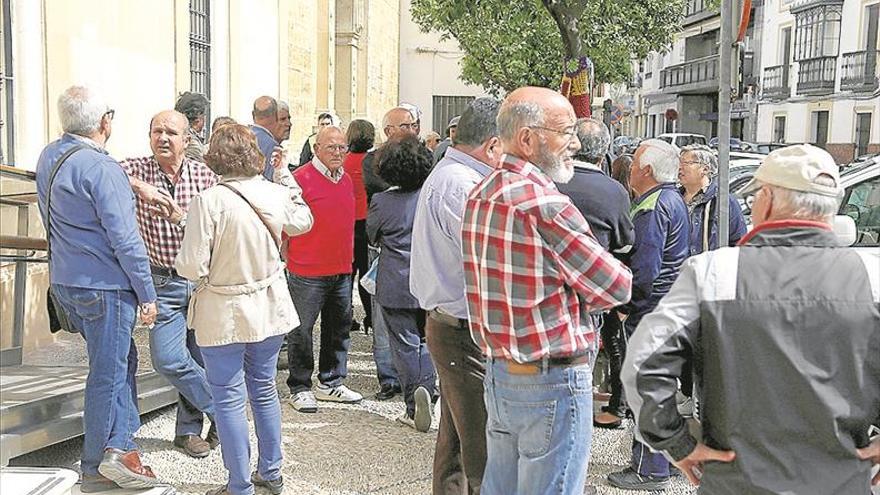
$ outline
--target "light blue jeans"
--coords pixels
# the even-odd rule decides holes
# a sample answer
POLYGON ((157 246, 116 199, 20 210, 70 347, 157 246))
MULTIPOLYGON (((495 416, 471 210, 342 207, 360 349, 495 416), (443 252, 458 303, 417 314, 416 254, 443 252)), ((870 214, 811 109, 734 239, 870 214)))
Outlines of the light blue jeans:
POLYGON ((153 368, 169 381, 179 392, 175 432, 176 436, 191 435, 201 436, 203 428, 203 413, 211 417, 214 413, 214 406, 206 378, 199 346, 195 343, 194 332, 186 327, 189 300, 192 293, 192 283, 182 277, 153 274, 152 276, 157 295, 157 305, 158 313, 155 325, 150 331, 150 349, 153 368))
POLYGON ((255 489, 250 480, 250 449, 248 424, 246 410, 248 399, 252 410, 258 448, 257 472, 263 480, 274 480, 281 477, 282 458, 281 441, 281 409, 275 381, 277 360, 283 339, 283 334, 256 343, 234 344, 201 348, 206 367, 207 377, 215 403, 215 416, 224 464, 229 473, 228 491, 235 495, 252 495, 255 489))
POLYGON ((135 325, 137 301, 135 293, 131 291, 90 289, 53 284, 53 290, 76 328, 80 329, 85 340, 89 359, 89 371, 86 383, 83 418, 84 426, 84 436, 81 465, 84 474, 95 475, 106 448, 115 448, 126 452, 138 449, 132 438, 140 425, 135 378, 138 363, 137 350, 131 335, 135 325))
POLYGON ((527 494, 531 495, 552 494, 582 494, 585 486, 591 442, 592 422, 592 372, 589 363, 567 367, 548 367, 546 372, 532 375, 512 374, 508 372, 508 361, 488 359, 484 384, 484 396, 487 412, 487 460, 481 491, 484 495, 527 494))

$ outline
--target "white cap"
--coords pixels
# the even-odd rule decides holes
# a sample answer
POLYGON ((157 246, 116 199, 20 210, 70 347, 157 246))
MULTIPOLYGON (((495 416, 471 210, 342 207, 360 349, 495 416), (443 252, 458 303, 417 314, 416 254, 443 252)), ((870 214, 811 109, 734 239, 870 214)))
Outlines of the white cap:
POLYGON ((825 196, 838 197, 840 193, 840 185, 839 168, 829 153, 822 149, 808 144, 790 146, 774 151, 767 156, 757 170, 752 180, 743 188, 743 193, 754 191, 760 187, 759 183, 772 185, 792 190, 817 194, 825 196), (816 183, 815 179, 822 175, 829 177, 834 180, 834 187, 816 183))

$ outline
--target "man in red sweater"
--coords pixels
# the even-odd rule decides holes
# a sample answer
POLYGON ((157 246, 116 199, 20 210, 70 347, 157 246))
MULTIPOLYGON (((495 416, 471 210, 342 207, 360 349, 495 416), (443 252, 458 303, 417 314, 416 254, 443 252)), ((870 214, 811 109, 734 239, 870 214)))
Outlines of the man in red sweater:
POLYGON ((298 412, 311 413, 317 412, 317 400, 357 404, 363 396, 342 384, 347 374, 347 364, 352 318, 352 270, 355 212, 354 190, 352 180, 344 171, 343 162, 348 149, 343 132, 337 127, 329 126, 319 132, 314 146, 315 154, 313 160, 294 171, 294 177, 303 190, 303 197, 312 211, 314 222, 311 231, 290 241, 287 256, 288 284, 301 324, 290 332, 288 340, 288 359, 289 375, 287 383, 292 395, 291 404, 298 412), (313 327, 320 313, 321 319, 321 344, 317 388, 312 392, 312 374, 314 370, 313 327))

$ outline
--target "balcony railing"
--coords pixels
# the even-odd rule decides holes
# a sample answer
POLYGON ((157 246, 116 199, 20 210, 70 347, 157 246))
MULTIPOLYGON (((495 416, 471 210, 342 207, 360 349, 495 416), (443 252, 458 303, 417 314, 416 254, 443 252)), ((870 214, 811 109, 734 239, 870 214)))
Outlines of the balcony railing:
POLYGON ((661 88, 669 92, 682 92, 713 88, 717 89, 718 83, 718 76, 719 56, 712 55, 669 67, 661 71, 661 88))
POLYGON ((791 93, 789 85, 789 64, 764 68, 763 87, 763 98, 770 99, 788 98, 791 93))
POLYGON ((836 75, 837 56, 826 56, 802 60, 800 61, 797 91, 800 94, 831 94, 834 90, 836 75))
POLYGON ((880 65, 878 65, 878 57, 880 57, 880 51, 874 50, 870 50, 844 54, 842 57, 841 78, 841 90, 859 92, 872 92, 878 88, 878 79, 880 79, 880 65))
POLYGON ((689 25, 719 14, 719 12, 709 8, 709 0, 687 0, 685 7, 685 16, 683 20, 683 26, 689 25))

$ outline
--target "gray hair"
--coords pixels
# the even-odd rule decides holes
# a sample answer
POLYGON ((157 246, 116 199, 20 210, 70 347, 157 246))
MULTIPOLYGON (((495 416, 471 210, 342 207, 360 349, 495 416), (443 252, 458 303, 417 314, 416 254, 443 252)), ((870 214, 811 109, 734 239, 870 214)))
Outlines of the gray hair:
POLYGON ((544 111, 538 103, 530 101, 511 101, 501 105, 496 121, 499 135, 502 140, 508 141, 514 138, 517 131, 524 127, 537 126, 542 124, 544 120, 544 111))
POLYGON ((640 161, 641 166, 650 166, 654 179, 660 183, 673 183, 677 181, 679 168, 679 155, 677 149, 671 144, 659 139, 650 139, 641 142, 639 148, 644 149, 640 161))
MULTIPOLYGON (((777 186, 761 183, 765 187, 771 188, 777 203, 775 207, 779 218, 785 218, 826 221, 830 217, 837 213, 843 196, 843 190, 835 197, 808 192, 798 191, 777 186)), ((816 184, 829 187, 837 187, 836 181, 832 177, 820 175, 813 180, 816 184)))
POLYGON ((686 153, 690 153, 696 162, 700 163, 708 173, 709 177, 714 177, 718 171, 718 163, 716 155, 708 146, 700 144, 691 144, 681 148, 681 157, 686 153))
POLYGON ((279 100, 277 101, 277 105, 278 113, 279 113, 283 111, 287 111, 289 114, 289 106, 287 102, 285 101, 279 100))
POLYGON ((479 146, 498 134, 496 118, 497 120, 500 104, 497 100, 487 97, 482 97, 476 99, 469 104, 462 114, 458 124, 455 145, 461 144, 467 146, 479 146))
POLYGON ((95 92, 84 86, 71 86, 60 95, 57 102, 58 111, 63 131, 67 133, 83 136, 90 136, 99 129, 102 118, 109 111, 109 107, 95 92))
POLYGON ((582 118, 577 120, 576 126, 577 136, 582 148, 574 157, 581 158, 592 164, 597 164, 604 158, 609 148, 611 141, 611 137, 606 125, 600 121, 590 118, 582 118))

